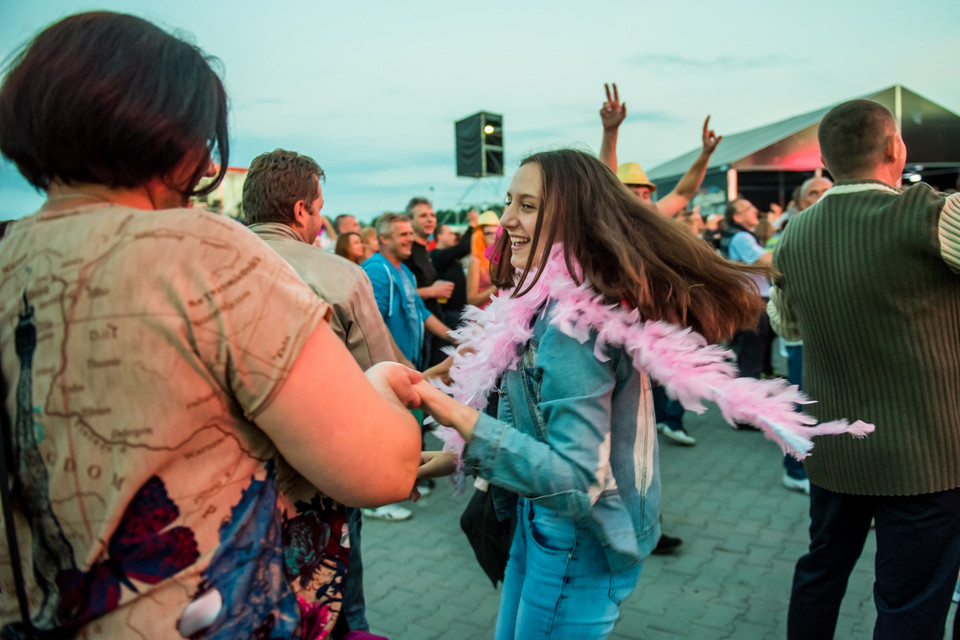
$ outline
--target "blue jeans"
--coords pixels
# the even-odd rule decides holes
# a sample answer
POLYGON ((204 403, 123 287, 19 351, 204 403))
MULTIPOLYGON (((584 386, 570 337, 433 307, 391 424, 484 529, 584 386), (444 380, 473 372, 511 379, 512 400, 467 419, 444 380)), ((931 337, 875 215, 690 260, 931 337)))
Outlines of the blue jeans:
POLYGON ((619 616, 619 607, 636 586, 642 564, 616 572, 611 572, 599 542, 592 533, 575 525, 574 520, 520 498, 518 506, 518 519, 505 576, 500 608, 496 626, 495 640, 601 640, 607 638, 619 616))

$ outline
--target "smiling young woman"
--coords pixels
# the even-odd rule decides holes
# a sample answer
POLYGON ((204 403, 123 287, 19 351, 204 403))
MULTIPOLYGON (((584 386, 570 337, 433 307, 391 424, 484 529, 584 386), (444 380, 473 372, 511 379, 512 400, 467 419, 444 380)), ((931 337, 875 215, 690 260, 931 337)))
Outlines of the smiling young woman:
POLYGON ((649 379, 624 348, 609 341, 597 352, 597 330, 570 336, 557 317, 565 295, 582 285, 618 319, 664 320, 695 329, 715 341, 756 320, 764 305, 748 275, 757 271, 722 259, 680 225, 636 199, 598 159, 574 150, 539 153, 524 160, 510 184, 491 270, 494 284, 508 290, 517 307, 482 326, 484 340, 503 343, 501 363, 515 362, 503 368, 498 419, 483 415, 435 390, 421 389, 424 407, 439 423, 454 427, 467 443, 462 458, 464 468, 493 484, 498 515, 504 520, 515 509, 519 520, 508 561, 496 634, 497 640, 556 638, 606 639, 618 617, 620 604, 635 587, 643 561, 657 543, 660 494, 655 426, 649 379), (563 291, 551 288, 563 280, 563 291))

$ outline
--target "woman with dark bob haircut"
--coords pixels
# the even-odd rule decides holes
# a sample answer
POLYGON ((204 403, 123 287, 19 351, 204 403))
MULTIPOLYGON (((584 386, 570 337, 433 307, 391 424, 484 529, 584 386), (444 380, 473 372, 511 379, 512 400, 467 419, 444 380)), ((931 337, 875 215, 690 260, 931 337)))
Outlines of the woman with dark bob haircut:
POLYGON ((518 520, 507 564, 495 638, 503 639, 602 639, 612 631, 621 603, 635 587, 643 561, 659 539, 660 481, 651 389, 646 371, 636 364, 646 350, 681 353, 707 347, 682 328, 692 328, 714 342, 756 321, 764 305, 748 275, 763 272, 723 260, 677 222, 666 218, 631 194, 598 159, 576 150, 559 150, 526 157, 512 179, 491 261, 492 281, 504 292, 460 330, 462 353, 453 358, 454 396, 471 401, 472 408, 424 386, 421 406, 441 424, 453 427, 466 443, 462 456, 463 468, 492 484, 494 506, 501 521, 516 512, 518 520), (477 413, 474 398, 489 393, 500 374, 498 419, 477 413), (640 328, 642 320, 674 323, 672 333, 658 325, 653 334, 640 328))
POLYGON ((12 224, 0 245, 0 361, 9 431, 0 459, 11 465, 12 493, 2 497, 11 555, 0 560, 0 619, 4 637, 325 638, 337 620, 348 549, 344 504, 375 507, 405 499, 413 488, 420 459, 419 429, 407 408, 419 405, 418 374, 388 362, 363 373, 327 325, 330 309, 261 240, 233 220, 184 206, 204 174, 217 175, 205 190, 216 188, 227 166, 227 100, 222 83, 201 50, 134 16, 100 12, 71 16, 45 29, 10 63, 0 89, 0 149, 47 198, 38 212, 12 224))

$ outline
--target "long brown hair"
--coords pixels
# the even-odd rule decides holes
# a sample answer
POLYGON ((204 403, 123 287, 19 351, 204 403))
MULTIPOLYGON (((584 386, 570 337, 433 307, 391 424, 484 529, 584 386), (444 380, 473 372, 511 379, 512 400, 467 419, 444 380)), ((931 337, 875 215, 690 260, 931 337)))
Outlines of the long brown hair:
MULTIPOLYGON (((546 233, 546 248, 561 241, 568 270, 577 277, 572 262, 579 264, 584 278, 611 303, 622 302, 639 310, 645 319, 664 320, 693 328, 713 342, 731 336, 737 329, 755 324, 765 306, 751 275, 770 275, 771 269, 734 263, 718 256, 706 242, 692 236, 682 224, 666 217, 637 198, 619 182, 613 172, 593 156, 573 149, 535 153, 520 164, 536 163, 541 171, 541 213, 537 220, 530 246, 537 247, 541 233, 546 233), (544 211, 551 211, 552 224, 543 230, 544 211)), ((526 294, 541 275, 533 265, 534 250, 518 277, 510 262, 511 251, 507 234, 501 234, 494 252, 499 258, 491 267, 492 283, 503 288, 515 287, 514 297, 526 294)))
POLYGON ((363 254, 357 258, 350 255, 350 241, 353 236, 360 238, 362 244, 362 237, 359 233, 353 232, 345 232, 338 236, 335 244, 334 253, 359 265, 363 260, 363 254))

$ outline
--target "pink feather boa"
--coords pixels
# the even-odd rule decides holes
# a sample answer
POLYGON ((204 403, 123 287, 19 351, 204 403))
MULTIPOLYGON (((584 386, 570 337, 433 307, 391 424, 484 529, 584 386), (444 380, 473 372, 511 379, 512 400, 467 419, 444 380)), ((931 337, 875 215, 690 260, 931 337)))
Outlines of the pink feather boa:
MULTIPOLYGON (((586 282, 578 287, 568 272, 559 243, 553 247, 540 278, 526 295, 510 299, 510 290, 501 291, 484 310, 469 306, 464 315, 465 324, 451 334, 460 343, 460 350, 448 349, 454 360, 450 371, 451 385, 436 385, 469 406, 482 411, 499 375, 519 364, 518 346, 527 342, 532 335, 531 320, 548 300, 557 300, 549 321, 563 333, 583 343, 596 331, 595 358, 605 362, 607 347, 624 349, 631 356, 635 369, 647 372, 687 409, 699 413, 705 412, 704 400, 717 403, 727 423, 752 423, 786 452, 801 460, 811 453, 813 436, 847 434, 862 438, 874 430, 873 424, 840 420, 815 426, 817 419, 795 410, 797 405, 812 403, 797 387, 779 379, 738 378, 734 353, 711 343, 691 329, 660 321, 642 321, 637 311, 603 304, 601 296, 586 282)), ((465 442, 454 429, 440 428, 438 432, 447 449, 461 453, 465 442)))

